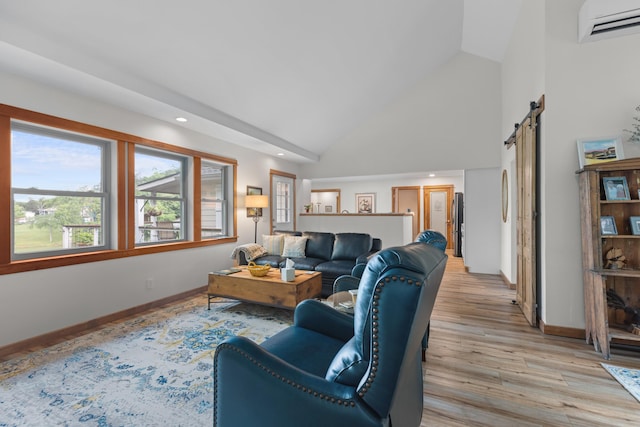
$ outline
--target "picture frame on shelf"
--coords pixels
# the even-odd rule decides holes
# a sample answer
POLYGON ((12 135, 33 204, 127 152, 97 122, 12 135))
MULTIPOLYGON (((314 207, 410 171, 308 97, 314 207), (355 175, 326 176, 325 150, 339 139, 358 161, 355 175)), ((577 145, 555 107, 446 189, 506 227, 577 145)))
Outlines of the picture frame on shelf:
POLYGON ((618 233, 614 217, 612 216, 601 216, 600 221, 601 234, 604 236, 607 235, 617 235, 618 233))
POLYGON ((362 214, 366 214, 375 213, 375 193, 356 193, 356 207, 357 213, 362 214))
POLYGON ((602 177, 606 201, 619 200, 630 200, 629 188, 628 187, 627 180, 625 176, 619 176, 615 177, 602 177))
POLYGON ((622 140, 620 136, 612 136, 610 137, 577 139, 577 144, 579 159, 579 163, 580 169, 587 165, 607 162, 624 159, 624 155, 622 145, 622 140))
POLYGON ((633 235, 640 235, 640 216, 632 216, 629 218, 631 227, 631 231, 633 235))

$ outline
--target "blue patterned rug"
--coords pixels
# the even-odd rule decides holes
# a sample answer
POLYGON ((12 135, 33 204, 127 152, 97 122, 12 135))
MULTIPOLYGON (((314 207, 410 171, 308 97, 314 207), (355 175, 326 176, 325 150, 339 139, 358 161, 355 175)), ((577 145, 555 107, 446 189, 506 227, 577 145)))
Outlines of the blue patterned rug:
POLYGON ((211 304, 211 312, 207 310, 206 296, 200 296, 185 302, 159 309, 153 312, 16 359, 0 363, 0 426, 211 426, 213 418, 212 400, 213 394, 213 356, 216 346, 227 337, 239 334, 259 343, 289 325, 292 319, 291 311, 229 301, 211 304))
POLYGON ((640 370, 636 369, 632 369, 610 365, 603 363, 601 363, 604 369, 608 371, 612 376, 615 379, 632 395, 640 402, 640 370))

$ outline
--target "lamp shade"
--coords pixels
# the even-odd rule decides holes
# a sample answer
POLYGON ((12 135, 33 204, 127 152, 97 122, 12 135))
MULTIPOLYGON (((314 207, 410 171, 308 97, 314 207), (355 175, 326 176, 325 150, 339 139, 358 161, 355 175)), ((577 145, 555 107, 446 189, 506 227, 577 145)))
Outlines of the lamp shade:
POLYGON ((269 197, 266 195, 247 195, 245 199, 245 208, 264 208, 268 207, 269 197))

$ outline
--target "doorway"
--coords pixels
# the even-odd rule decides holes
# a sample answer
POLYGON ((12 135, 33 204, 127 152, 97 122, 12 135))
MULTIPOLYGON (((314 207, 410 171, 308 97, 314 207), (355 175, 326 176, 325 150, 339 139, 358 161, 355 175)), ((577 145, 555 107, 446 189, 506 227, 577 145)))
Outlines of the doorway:
POLYGON ((311 198, 310 196, 311 209, 309 213, 328 214, 341 212, 340 203, 340 199, 341 189, 315 189, 311 191, 311 198))
POLYGON ((271 199, 270 203, 271 233, 275 230, 290 231, 294 231, 296 226, 295 219, 296 216, 294 211, 295 203, 295 182, 296 176, 288 173, 271 169, 270 174, 271 199))
POLYGON ((420 186, 406 186, 402 187, 392 187, 392 213, 404 213, 409 212, 413 214, 412 225, 412 237, 414 238, 419 234, 420 220, 422 212, 420 201, 420 186))
POLYGON ((453 227, 451 207, 453 202, 454 185, 439 185, 437 186, 426 186, 423 188, 424 198, 424 228, 434 230, 443 234, 447 239, 447 249, 453 248, 453 227))

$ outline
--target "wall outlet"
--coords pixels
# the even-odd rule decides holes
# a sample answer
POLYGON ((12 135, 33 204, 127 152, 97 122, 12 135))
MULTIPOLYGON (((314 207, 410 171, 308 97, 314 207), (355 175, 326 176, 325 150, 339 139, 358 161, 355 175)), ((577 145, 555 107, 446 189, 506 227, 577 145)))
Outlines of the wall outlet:
POLYGON ((153 289, 154 287, 154 282, 153 278, 147 278, 145 282, 145 285, 146 289, 153 289))

